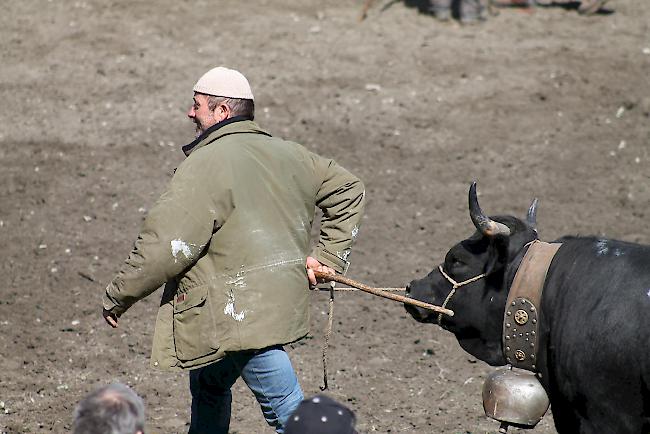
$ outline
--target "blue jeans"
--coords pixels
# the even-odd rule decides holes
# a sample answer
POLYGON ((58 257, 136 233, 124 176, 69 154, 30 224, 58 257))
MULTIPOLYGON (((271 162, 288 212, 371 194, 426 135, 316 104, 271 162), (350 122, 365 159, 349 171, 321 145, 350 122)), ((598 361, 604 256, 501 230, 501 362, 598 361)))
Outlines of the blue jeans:
POLYGON ((230 353, 220 360, 207 366, 189 372, 190 389, 192 397, 190 434, 227 434, 230 422, 232 398, 231 387, 240 376, 255 395, 267 423, 275 429, 277 433, 283 433, 287 419, 303 399, 303 394, 288 356, 280 345, 261 350, 230 353))

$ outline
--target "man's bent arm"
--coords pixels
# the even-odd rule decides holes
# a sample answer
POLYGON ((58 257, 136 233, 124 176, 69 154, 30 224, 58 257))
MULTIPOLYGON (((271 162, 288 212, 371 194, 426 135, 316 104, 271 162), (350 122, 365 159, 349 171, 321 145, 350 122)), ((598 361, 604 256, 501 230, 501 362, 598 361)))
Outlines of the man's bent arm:
POLYGON ((331 160, 324 160, 328 163, 323 167, 323 182, 318 192, 317 199, 317 205, 323 212, 319 242, 311 255, 323 264, 332 268, 342 274, 347 270, 348 260, 352 245, 357 236, 363 213, 365 201, 365 189, 363 183, 355 176, 331 160))

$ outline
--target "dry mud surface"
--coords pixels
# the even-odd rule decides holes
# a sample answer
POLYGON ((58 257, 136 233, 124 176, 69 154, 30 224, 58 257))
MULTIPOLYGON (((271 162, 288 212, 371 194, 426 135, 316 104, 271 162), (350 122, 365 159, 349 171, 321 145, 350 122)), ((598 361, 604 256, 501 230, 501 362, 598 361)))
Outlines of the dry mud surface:
MULTIPOLYGON (((186 375, 161 373, 148 369, 148 357, 159 293, 138 304, 121 319, 120 329, 110 330, 99 316, 101 291, 129 251, 142 220, 183 157, 179 147, 193 138, 193 125, 185 118, 195 80, 209 68, 221 64, 239 68, 249 77, 256 94, 258 121, 264 128, 341 162, 365 181, 369 205, 348 276, 376 286, 399 286, 430 271, 454 242, 473 232, 466 208, 467 185, 476 178, 486 212, 523 215, 532 197, 540 197, 539 225, 542 239, 551 240, 563 234, 593 234, 650 244, 648 221, 650 190, 650 7, 647 0, 611 0, 611 13, 584 18, 568 7, 540 8, 531 13, 509 8, 478 27, 439 22, 420 12, 414 2, 377 1, 362 24, 357 21, 362 1, 118 1, 28 0, 5 2, 0 19, 0 250, 0 401, 0 430, 9 433, 68 432, 74 405, 86 392, 115 379, 132 385, 146 400, 149 433, 186 433, 190 402, 186 375)), ((360 293, 338 293, 330 358, 330 394, 355 410, 360 432, 461 433, 496 433, 499 425, 483 416, 480 394, 483 379, 493 369, 462 351, 453 337, 434 326, 415 323, 399 304, 360 293)), ((288 349, 307 395, 316 393, 321 382, 321 347, 326 320, 327 294, 313 295, 311 337, 288 349)), ((245 384, 235 384, 232 433, 270 432, 245 384)), ((533 432, 538 434, 555 433, 550 413, 533 432)))

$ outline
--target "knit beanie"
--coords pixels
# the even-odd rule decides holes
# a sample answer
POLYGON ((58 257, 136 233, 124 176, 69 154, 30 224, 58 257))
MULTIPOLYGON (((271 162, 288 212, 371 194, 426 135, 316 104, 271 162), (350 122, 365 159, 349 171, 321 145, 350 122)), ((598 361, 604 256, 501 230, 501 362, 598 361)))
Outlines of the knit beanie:
POLYGON ((196 92, 209 95, 240 99, 247 99, 254 100, 253 95, 248 80, 238 71, 220 66, 212 69, 207 72, 198 80, 193 89, 196 92))

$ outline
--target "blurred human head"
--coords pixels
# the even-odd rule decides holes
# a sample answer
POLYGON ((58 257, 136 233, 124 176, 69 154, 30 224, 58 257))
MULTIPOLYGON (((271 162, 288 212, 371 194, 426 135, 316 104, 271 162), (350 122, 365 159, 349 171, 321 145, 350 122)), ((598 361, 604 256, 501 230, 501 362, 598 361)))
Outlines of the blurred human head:
POLYGON ((122 383, 114 383, 93 391, 79 402, 74 413, 73 434, 144 434, 145 416, 145 409, 143 401, 132 389, 122 383))
POLYGON ((303 400, 288 420, 285 429, 285 434, 357 434, 355 427, 356 418, 353 412, 345 406, 330 398, 324 395, 317 395, 313 397, 303 400))

